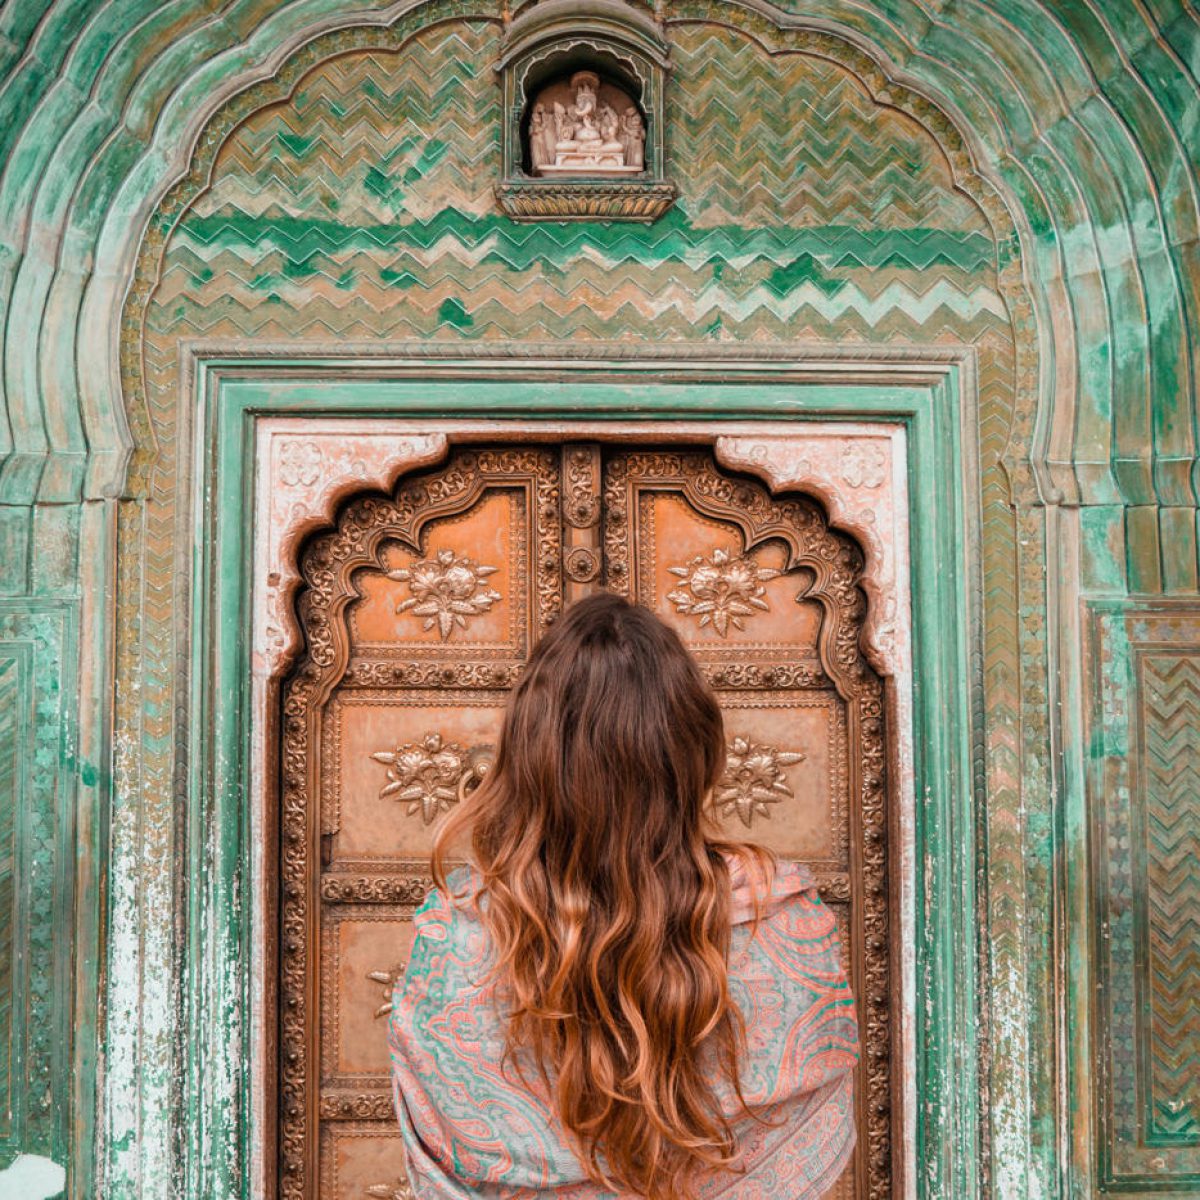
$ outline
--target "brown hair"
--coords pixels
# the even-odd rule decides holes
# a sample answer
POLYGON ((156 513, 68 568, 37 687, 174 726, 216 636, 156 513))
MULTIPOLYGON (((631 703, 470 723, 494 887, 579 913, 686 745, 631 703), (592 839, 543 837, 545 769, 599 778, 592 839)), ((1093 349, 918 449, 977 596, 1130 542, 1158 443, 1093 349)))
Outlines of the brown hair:
POLYGON ((772 861, 764 849, 719 838, 707 800, 725 765, 724 723, 713 692, 677 635, 650 611, 604 592, 575 603, 538 643, 509 701, 493 766, 478 790, 447 819, 434 845, 433 874, 444 893, 447 849, 456 838, 466 839, 479 876, 476 905, 497 952, 493 976, 507 1004, 509 1057, 518 1049, 530 1053, 593 1181, 656 1199, 691 1195, 695 1172, 734 1166, 737 1146, 709 1076, 722 1070, 740 1099, 738 1060, 745 1030, 728 990, 727 957, 731 938, 729 855, 741 855, 765 883, 772 861))

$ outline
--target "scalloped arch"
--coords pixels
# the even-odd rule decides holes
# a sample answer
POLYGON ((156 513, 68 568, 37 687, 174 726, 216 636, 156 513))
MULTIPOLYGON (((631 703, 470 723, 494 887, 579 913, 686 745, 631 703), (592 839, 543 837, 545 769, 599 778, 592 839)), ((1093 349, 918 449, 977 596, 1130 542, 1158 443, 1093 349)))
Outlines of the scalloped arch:
MULTIPOLYGON (((974 4, 947 14, 916 3, 843 5, 823 0, 798 15, 762 2, 736 6, 765 33, 793 26, 824 29, 876 56, 894 81, 936 98, 971 139, 980 172, 1014 199, 1042 336, 1038 384, 1041 400, 1033 457, 1050 479, 1048 495, 1100 504, 1192 506, 1197 492, 1186 464, 1195 452, 1196 386, 1189 340, 1197 321, 1197 97, 1186 67, 1196 30, 1181 5, 1116 16, 1099 3, 1021 3, 999 13, 974 4)), ((38 337, 6 320, 3 396, 8 419, 0 428, 3 498, 16 503, 119 491, 131 440, 121 413, 116 312, 132 272, 135 245, 162 193, 183 170, 197 135, 223 100, 272 73, 311 39, 336 28, 389 24, 412 6, 405 3, 344 7, 322 0, 256 4, 239 0, 218 17, 173 6, 151 12, 110 1, 83 12, 58 5, 41 20, 37 6, 8 5, 0 26, 0 110, 7 116, 0 139, 1 302, 7 312, 38 313, 38 337)))

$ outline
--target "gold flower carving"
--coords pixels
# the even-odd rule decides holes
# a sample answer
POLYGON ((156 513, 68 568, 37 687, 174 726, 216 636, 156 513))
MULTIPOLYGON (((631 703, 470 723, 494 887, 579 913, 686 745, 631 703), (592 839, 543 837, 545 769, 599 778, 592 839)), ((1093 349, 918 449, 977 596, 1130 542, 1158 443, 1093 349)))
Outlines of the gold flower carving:
POLYGON ((761 566, 748 555, 736 555, 730 551, 718 548, 708 556, 696 555, 684 566, 671 567, 669 572, 683 581, 666 595, 680 613, 699 616, 701 627, 711 624, 720 636, 725 637, 731 624, 738 630, 744 629, 743 619, 759 611, 768 611, 763 583, 780 575, 781 571, 761 566))
POLYGON ((792 797, 793 793, 782 768, 805 760, 804 753, 783 751, 771 746, 755 743, 744 737, 735 737, 728 748, 726 768, 714 791, 713 804, 722 817, 727 817, 736 813, 744 825, 750 827, 756 815, 770 819, 771 806, 792 797))
POLYGON ((466 628, 467 618, 486 611, 501 598, 501 594, 487 584, 487 578, 497 571, 498 567, 482 565, 469 557, 456 555, 452 549, 441 549, 433 558, 420 560, 407 567, 390 570, 386 574, 389 579, 407 583, 411 595, 396 606, 396 613, 409 612, 424 619, 423 628, 427 630, 437 626, 442 640, 447 641, 456 627, 466 628))
POLYGON ((387 765, 387 781, 379 793, 381 798, 390 797, 407 804, 407 816, 420 813, 425 824, 431 824, 440 813, 448 810, 468 795, 486 774, 490 761, 480 749, 467 750, 457 743, 445 741, 440 733, 430 732, 419 742, 404 743, 394 750, 372 753, 371 759, 387 765))

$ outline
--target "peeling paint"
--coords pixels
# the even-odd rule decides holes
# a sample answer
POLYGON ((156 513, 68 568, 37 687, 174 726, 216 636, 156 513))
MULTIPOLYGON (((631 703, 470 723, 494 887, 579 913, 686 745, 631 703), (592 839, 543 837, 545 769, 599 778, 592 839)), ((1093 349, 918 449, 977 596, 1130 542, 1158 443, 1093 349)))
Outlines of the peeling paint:
POLYGON ((0 1171, 0 1200, 55 1200, 62 1195, 66 1184, 66 1172, 63 1166, 46 1157, 29 1154, 20 1154, 8 1168, 0 1171))

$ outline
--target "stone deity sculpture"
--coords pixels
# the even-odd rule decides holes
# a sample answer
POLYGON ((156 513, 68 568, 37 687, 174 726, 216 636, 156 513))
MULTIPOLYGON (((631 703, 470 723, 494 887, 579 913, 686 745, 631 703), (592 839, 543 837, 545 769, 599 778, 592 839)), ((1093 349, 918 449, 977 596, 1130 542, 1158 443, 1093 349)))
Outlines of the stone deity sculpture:
POLYGON ((547 135, 549 124, 543 104, 537 103, 534 107, 530 120, 529 131, 530 157, 533 167, 538 170, 552 160, 552 156, 548 154, 547 135))
POLYGON ((620 121, 620 139, 624 153, 624 160, 626 165, 640 170, 644 168, 644 155, 645 129, 640 115, 632 104, 626 110, 620 121))
POLYGON ((581 70, 573 74, 568 85, 561 82, 545 88, 537 97, 529 125, 530 163, 538 175, 619 175, 641 172, 644 168, 644 131, 637 110, 630 104, 623 120, 614 104, 627 104, 629 96, 611 85, 602 85, 596 72, 581 70))
POLYGON ((599 109, 599 126, 601 138, 608 143, 618 142, 619 118, 615 109, 609 104, 605 103, 599 109))

